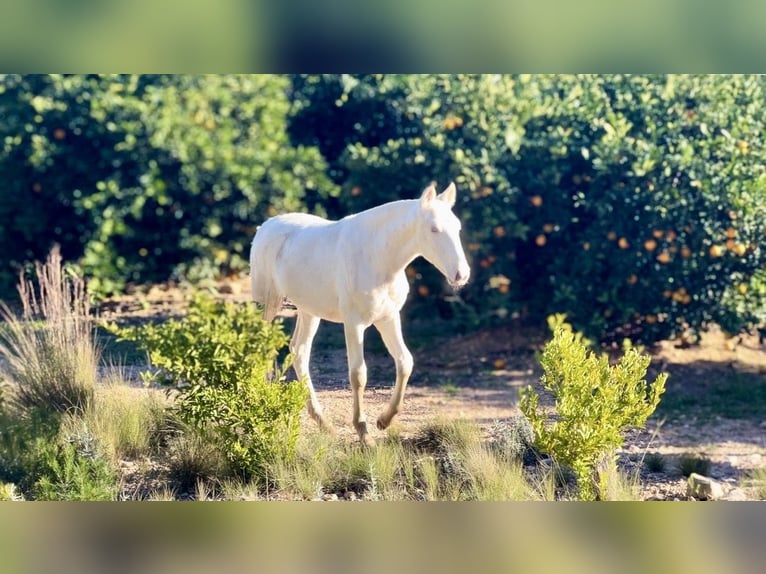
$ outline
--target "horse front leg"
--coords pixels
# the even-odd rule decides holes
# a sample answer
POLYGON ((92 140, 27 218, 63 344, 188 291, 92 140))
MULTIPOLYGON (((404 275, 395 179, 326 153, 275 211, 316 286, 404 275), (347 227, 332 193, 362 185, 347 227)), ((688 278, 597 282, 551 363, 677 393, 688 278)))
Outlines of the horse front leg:
POLYGON ((306 405, 309 414, 319 425, 321 429, 333 433, 334 431, 332 424, 324 415, 311 379, 309 366, 312 344, 320 322, 320 318, 298 311, 295 328, 290 343, 290 350, 293 357, 293 367, 298 378, 304 381, 309 391, 309 396, 306 405))
POLYGON ((362 443, 367 446, 374 446, 375 442, 368 432, 363 402, 363 395, 367 382, 367 370, 364 358, 363 347, 364 325, 357 323, 347 323, 344 326, 348 360, 349 381, 352 389, 353 403, 353 412, 352 421, 362 443))
POLYGON ((377 429, 384 430, 389 426, 394 416, 402 410, 405 390, 413 368, 413 357, 403 341, 400 316, 396 314, 390 318, 375 324, 388 351, 395 361, 396 369, 396 381, 388 407, 377 419, 377 429))

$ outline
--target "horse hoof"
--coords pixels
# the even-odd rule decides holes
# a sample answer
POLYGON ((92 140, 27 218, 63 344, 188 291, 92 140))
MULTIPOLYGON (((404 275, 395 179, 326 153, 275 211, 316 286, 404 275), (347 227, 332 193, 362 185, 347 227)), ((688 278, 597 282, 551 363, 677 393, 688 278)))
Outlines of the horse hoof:
POLYGON ((390 421, 384 421, 382 417, 379 417, 376 422, 376 427, 377 425, 378 430, 384 430, 389 427, 390 421))
POLYGON ((376 446, 376 442, 374 438, 370 435, 368 434, 364 434, 366 435, 360 436, 360 441, 363 447, 369 448, 373 448, 376 446))

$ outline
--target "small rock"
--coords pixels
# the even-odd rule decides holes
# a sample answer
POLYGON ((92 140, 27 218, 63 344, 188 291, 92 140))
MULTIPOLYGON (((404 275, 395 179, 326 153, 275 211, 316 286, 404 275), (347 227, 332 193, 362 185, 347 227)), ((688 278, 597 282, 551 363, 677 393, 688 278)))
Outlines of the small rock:
POLYGON ((337 501, 339 496, 335 493, 327 493, 322 496, 322 500, 325 501, 337 501))
POLYGON ((700 475, 696 473, 692 473, 688 478, 687 485, 687 495, 700 500, 717 500, 722 498, 724 494, 723 488, 721 484, 711 478, 700 475))
POLYGON ((740 489, 742 488, 735 487, 728 492, 723 498, 723 500, 730 501, 747 501, 748 497, 744 490, 740 489))
POLYGON ((355 501, 357 498, 356 493, 352 491, 348 491, 344 493, 344 498, 349 501, 355 501))

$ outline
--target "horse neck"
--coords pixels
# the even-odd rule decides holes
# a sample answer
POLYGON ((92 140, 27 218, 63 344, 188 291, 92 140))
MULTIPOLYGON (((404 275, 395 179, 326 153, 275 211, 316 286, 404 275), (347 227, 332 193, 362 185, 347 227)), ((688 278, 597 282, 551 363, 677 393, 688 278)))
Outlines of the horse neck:
POLYGON ((367 219, 372 233, 371 248, 377 259, 389 274, 401 271, 413 260, 421 254, 417 238, 417 219, 419 200, 398 200, 361 213, 357 217, 367 219))

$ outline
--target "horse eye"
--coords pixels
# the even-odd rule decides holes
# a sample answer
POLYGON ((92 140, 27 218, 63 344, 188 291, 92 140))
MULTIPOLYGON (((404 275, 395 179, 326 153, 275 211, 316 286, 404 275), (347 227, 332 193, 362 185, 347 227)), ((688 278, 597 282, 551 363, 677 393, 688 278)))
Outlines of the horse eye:
POLYGON ((438 233, 440 231, 438 227, 434 226, 431 227, 431 232, 434 233, 438 233))

